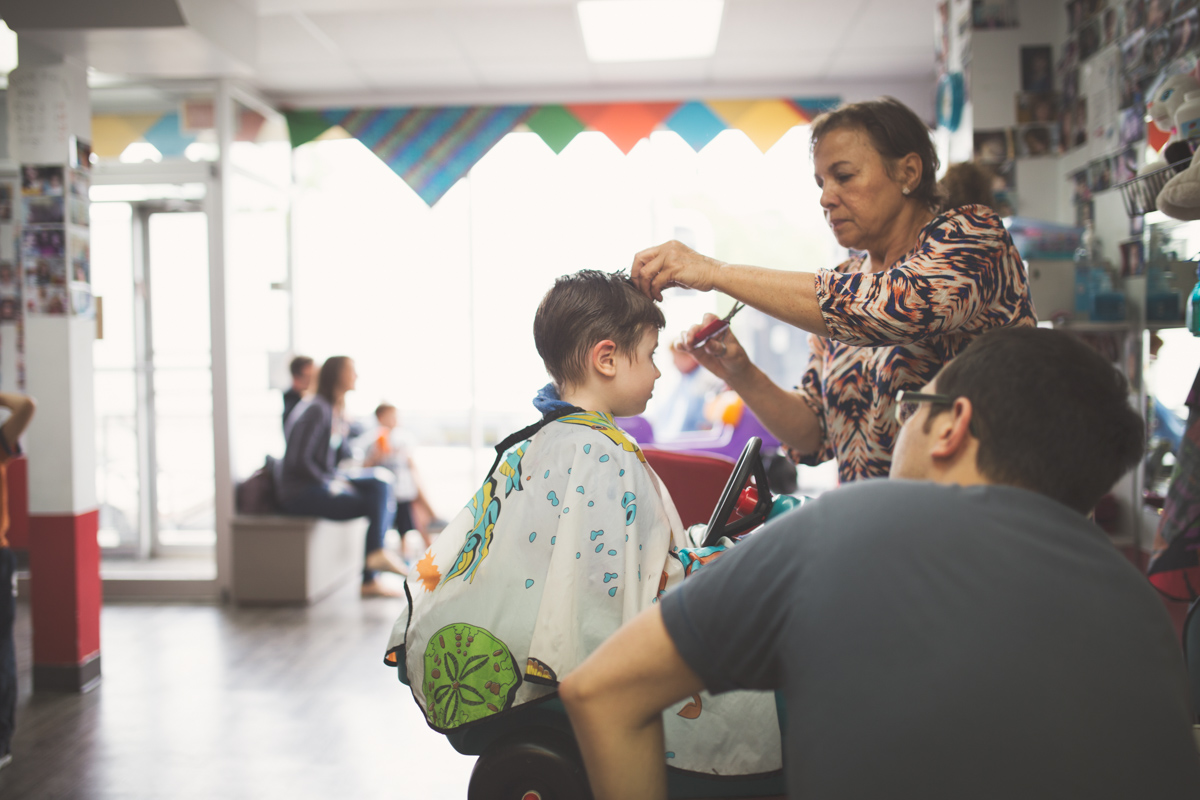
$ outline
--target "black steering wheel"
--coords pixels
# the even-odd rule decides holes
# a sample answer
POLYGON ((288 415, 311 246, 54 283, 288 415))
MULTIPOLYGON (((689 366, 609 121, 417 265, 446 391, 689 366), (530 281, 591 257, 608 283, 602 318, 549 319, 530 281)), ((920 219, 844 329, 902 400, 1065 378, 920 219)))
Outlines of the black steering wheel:
POLYGON ((761 443, 760 437, 751 437, 747 442, 718 501, 708 525, 702 547, 714 546, 723 535, 731 537, 744 533, 765 522, 771 510, 773 502, 765 467, 760 456, 761 443), (753 512, 730 524, 730 517, 744 488, 753 476, 758 494, 758 499, 753 512))

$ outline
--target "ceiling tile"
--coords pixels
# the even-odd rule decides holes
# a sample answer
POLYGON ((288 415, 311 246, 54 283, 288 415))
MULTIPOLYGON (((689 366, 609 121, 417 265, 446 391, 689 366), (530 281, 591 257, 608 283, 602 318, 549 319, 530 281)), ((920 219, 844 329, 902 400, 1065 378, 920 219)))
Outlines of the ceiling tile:
POLYGON ((571 60, 564 61, 542 60, 504 60, 489 59, 476 62, 475 67, 485 85, 495 87, 557 86, 572 85, 589 85, 593 76, 589 65, 571 60))
POLYGON ((314 36, 293 14, 268 17, 261 19, 258 25, 258 63, 263 66, 278 64, 298 64, 334 61, 338 60, 338 56, 314 36))
POLYGON ((450 20, 439 11, 415 11, 355 12, 331 14, 308 14, 309 18, 328 35, 347 57, 392 61, 453 58, 459 56, 459 49, 450 31, 450 20))
POLYGON ((586 54, 574 6, 545 6, 529 8, 482 9, 460 10, 446 14, 452 21, 454 33, 459 43, 472 60, 500 58, 538 58, 571 59, 586 64, 586 54))
POLYGON ((318 66, 296 65, 268 67, 259 70, 257 83, 266 90, 284 92, 298 92, 362 91, 369 88, 361 77, 351 68, 342 64, 327 64, 318 66))
POLYGON ((372 87, 377 89, 444 88, 478 87, 480 83, 477 75, 465 61, 458 59, 411 61, 402 61, 367 59, 354 59, 354 65, 367 76, 372 87))
POLYGON ((708 80, 711 64, 710 59, 691 60, 594 64, 590 66, 597 83, 610 85, 617 84, 677 83, 694 83, 708 80))
POLYGON ((877 47, 866 50, 851 52, 842 52, 836 55, 829 65, 827 77, 831 79, 848 78, 911 78, 932 75, 934 71, 934 57, 931 47, 918 46, 898 48, 877 47))
MULTIPOLYGON (((858 10, 868 0, 727 0, 716 55, 754 55, 772 52, 795 52, 814 47, 821 49, 836 45, 858 10)), ((927 16, 928 26, 932 30, 932 10, 927 16)))
POLYGON ((711 72, 712 78, 716 81, 761 81, 821 78, 834 53, 825 51, 797 51, 786 54, 770 53, 759 55, 725 56, 714 58, 711 72))

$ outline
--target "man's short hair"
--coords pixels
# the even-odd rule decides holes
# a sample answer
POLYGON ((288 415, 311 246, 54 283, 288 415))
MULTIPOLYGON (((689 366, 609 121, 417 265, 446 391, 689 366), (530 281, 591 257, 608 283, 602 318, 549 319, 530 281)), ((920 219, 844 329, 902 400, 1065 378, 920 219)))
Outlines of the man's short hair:
POLYGON ((1145 435, 1144 421, 1129 403, 1129 386, 1124 376, 1098 352, 1066 332, 1025 327, 994 330, 980 337, 941 370, 936 379, 936 392, 953 397, 966 397, 972 402, 974 431, 979 441, 978 468, 989 480, 1039 492, 1087 515, 1120 477, 1142 460, 1145 435))
POLYGON ((551 377, 559 388, 580 383, 586 378, 588 352, 598 342, 611 338, 620 354, 633 357, 647 325, 659 330, 665 326, 665 318, 658 305, 639 291, 624 272, 606 273, 596 270, 582 270, 573 274, 560 277, 542 299, 534 319, 535 345, 551 377))
POLYGON ((397 408, 392 404, 384 402, 378 405, 374 412, 374 414, 377 419, 383 414, 388 411, 393 411, 397 408))
POLYGON ((300 377, 306 370, 314 365, 313 358, 305 356, 296 356, 290 361, 289 368, 291 376, 295 378, 300 377))

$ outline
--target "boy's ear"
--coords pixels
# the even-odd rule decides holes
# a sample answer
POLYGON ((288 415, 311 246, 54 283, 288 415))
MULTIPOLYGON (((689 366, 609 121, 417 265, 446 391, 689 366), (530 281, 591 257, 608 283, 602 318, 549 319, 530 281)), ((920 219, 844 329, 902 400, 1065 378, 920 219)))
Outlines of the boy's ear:
POLYGON ((617 368, 616 361, 617 346, 612 340, 606 339, 594 344, 590 352, 590 365, 604 377, 615 377, 617 368))

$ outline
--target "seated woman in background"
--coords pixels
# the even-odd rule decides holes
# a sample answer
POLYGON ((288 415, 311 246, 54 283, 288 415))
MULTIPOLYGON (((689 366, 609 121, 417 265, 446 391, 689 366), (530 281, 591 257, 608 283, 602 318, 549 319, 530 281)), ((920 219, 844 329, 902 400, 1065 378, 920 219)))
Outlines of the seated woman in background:
POLYGON ((347 520, 366 516, 369 521, 362 589, 362 596, 404 596, 401 592, 378 582, 377 571, 388 571, 403 575, 408 573, 403 561, 383 548, 384 535, 391 525, 394 506, 391 482, 373 470, 354 477, 337 472, 338 453, 349 432, 349 425, 344 415, 344 399, 347 392, 354 389, 357 376, 353 360, 344 356, 334 356, 325 361, 320 370, 316 394, 299 405, 289 417, 286 432, 286 447, 280 483, 280 503, 287 514, 314 516, 335 520, 347 520))

